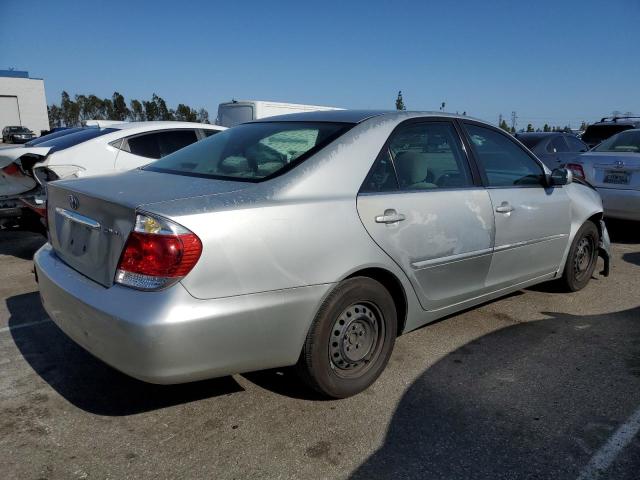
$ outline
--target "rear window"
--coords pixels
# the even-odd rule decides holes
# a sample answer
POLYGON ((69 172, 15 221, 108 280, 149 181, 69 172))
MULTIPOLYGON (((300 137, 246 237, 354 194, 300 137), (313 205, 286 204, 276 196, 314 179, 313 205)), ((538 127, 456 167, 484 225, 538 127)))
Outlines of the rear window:
POLYGON ((534 148, 541 142, 542 138, 541 136, 527 135, 520 135, 516 134, 515 137, 523 144, 528 148, 531 150, 534 148))
POLYGON ((59 137, 83 130, 83 128, 80 127, 76 128, 71 128, 59 131, 45 135, 30 141, 25 144, 28 146, 33 146, 41 144, 59 137))
POLYGON ((249 105, 223 105, 219 107, 218 116, 218 124, 227 127, 232 127, 245 122, 253 120, 254 115, 253 106, 249 105))
POLYGON ((601 124, 599 125, 593 125, 589 126, 581 137, 583 141, 592 144, 597 144, 618 133, 633 128, 631 125, 617 124, 601 124))
POLYGON ((618 134, 604 141, 597 147, 593 150, 600 152, 640 152, 640 130, 630 130, 618 134))
POLYGON ((211 178, 256 181, 275 176, 295 166, 330 143, 351 128, 352 124, 320 122, 259 122, 240 125, 200 141, 161 159, 144 168, 147 170, 211 178))
POLYGON ((51 139, 39 143, 38 146, 43 147, 51 147, 51 152, 63 150, 100 136, 117 131, 117 129, 111 128, 84 128, 73 133, 67 134, 51 139))

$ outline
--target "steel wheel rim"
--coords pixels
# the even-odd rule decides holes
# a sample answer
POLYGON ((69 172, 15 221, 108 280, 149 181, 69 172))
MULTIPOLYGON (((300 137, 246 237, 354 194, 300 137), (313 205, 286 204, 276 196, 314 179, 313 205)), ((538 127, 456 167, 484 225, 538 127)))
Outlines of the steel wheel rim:
POLYGON ((372 366, 378 358, 384 342, 385 334, 385 329, 382 315, 380 311, 375 305, 365 302, 358 302, 347 307, 336 319, 333 324, 328 345, 330 365, 335 374, 344 378, 351 378, 360 376, 372 366))
POLYGON ((590 235, 586 235, 579 240, 573 260, 574 274, 576 280, 581 281, 589 274, 594 260, 595 248, 595 243, 594 238, 590 235))

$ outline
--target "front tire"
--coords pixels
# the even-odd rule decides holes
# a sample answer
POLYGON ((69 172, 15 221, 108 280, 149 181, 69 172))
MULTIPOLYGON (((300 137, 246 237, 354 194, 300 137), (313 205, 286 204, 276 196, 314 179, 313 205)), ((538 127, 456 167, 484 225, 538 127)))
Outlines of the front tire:
POLYGON ((305 383, 323 395, 332 398, 344 398, 357 394, 373 384, 386 366, 394 346, 397 330, 397 314, 394 302, 389 292, 382 284, 368 277, 354 277, 340 283, 322 304, 308 333, 297 367, 300 376, 305 383))
POLYGON ((561 281, 566 289, 571 292, 575 292, 584 288, 588 283, 592 276, 596 266, 598 256, 599 238, 599 232, 595 224, 588 220, 577 232, 569 252, 561 281))

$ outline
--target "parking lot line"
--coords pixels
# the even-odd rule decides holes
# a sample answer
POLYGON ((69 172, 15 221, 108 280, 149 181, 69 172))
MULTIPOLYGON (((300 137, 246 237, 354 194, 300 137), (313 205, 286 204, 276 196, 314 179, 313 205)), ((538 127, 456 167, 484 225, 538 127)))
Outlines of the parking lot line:
POLYGON ((633 439, 640 430, 640 407, 615 431, 615 432, 603 446, 599 449, 579 475, 578 480, 590 480, 598 478, 608 469, 615 460, 618 455, 633 439))
POLYGON ((31 322, 24 323, 15 326, 11 326, 5 327, 0 328, 0 333, 6 332, 23 328, 25 328, 45 323, 52 321, 48 318, 40 320, 31 322))

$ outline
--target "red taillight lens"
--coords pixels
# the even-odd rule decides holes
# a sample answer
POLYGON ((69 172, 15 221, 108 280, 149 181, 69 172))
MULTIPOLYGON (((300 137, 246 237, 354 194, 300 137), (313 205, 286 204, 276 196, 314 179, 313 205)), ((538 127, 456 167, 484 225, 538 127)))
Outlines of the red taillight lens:
POLYGON ((565 168, 571 171, 575 177, 578 177, 584 179, 585 177, 584 171, 582 165, 573 163, 568 163, 565 168))
POLYGON ((202 243, 196 235, 183 227, 166 220, 144 215, 138 215, 136 222, 136 228, 130 233, 123 250, 117 269, 115 281, 127 286, 144 290, 155 290, 167 287, 175 283, 189 273, 198 261, 202 252, 202 243))
POLYGON ((175 235, 149 234, 134 231, 130 235, 126 243, 118 268, 120 270, 150 276, 173 277, 183 277, 190 271, 199 259, 202 249, 201 242, 194 233, 175 235))
POLYGON ((16 176, 21 174, 19 167, 14 163, 11 163, 3 168, 2 169, 3 173, 10 176, 16 176))

